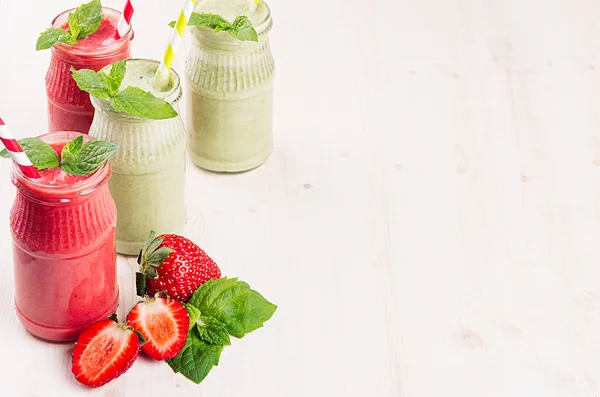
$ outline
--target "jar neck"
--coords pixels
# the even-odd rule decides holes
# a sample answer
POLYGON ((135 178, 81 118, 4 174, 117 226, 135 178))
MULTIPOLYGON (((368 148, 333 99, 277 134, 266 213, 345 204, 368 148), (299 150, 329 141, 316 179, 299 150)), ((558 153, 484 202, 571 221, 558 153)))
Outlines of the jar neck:
POLYGON ((53 46, 51 50, 54 59, 73 66, 77 69, 84 68, 98 70, 108 64, 121 59, 125 59, 129 57, 130 47, 130 40, 122 38, 114 46, 110 46, 101 52, 82 52, 75 49, 78 48, 73 46, 57 45, 53 46))
POLYGON ((85 201, 95 196, 103 190, 108 188, 108 181, 112 172, 110 164, 106 163, 89 178, 75 184, 68 186, 54 186, 42 184, 38 180, 29 178, 23 175, 18 166, 13 166, 11 177, 13 183, 17 189, 19 194, 31 202, 43 205, 59 206, 72 204, 85 201))

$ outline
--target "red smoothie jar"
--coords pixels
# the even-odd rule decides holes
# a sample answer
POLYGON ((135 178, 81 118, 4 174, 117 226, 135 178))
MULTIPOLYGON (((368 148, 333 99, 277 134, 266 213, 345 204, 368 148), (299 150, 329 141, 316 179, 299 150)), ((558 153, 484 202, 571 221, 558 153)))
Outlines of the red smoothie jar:
MULTIPOLYGON (((90 101, 89 94, 79 89, 71 74, 70 68, 99 70, 105 66, 116 61, 130 58, 130 43, 133 37, 131 28, 120 40, 114 37, 118 21, 121 13, 115 10, 104 7, 102 23, 96 32, 86 38, 80 39, 75 45, 61 44, 54 45, 51 49, 52 55, 50 64, 46 77, 46 89, 48 101, 48 132, 65 131, 75 131, 88 134, 94 115, 94 109, 90 101)), ((52 27, 57 28, 68 29, 68 14, 74 11, 74 9, 63 12, 52 21, 52 27)))
MULTIPOLYGON (((30 333, 40 338, 52 341, 64 341, 75 340, 82 329, 93 322, 107 317, 116 311, 118 300, 118 286, 116 272, 116 207, 107 185, 112 171, 108 161, 90 176, 77 176, 67 175, 58 168, 40 171, 41 179, 29 179, 15 166, 12 171, 12 181, 18 190, 10 215, 10 227, 12 232, 15 285, 15 303, 17 315, 24 326, 30 333)), ((81 134, 73 132, 56 132, 39 137, 51 145, 59 154, 65 144, 81 134)), ((85 134, 84 141, 94 140, 85 134)))

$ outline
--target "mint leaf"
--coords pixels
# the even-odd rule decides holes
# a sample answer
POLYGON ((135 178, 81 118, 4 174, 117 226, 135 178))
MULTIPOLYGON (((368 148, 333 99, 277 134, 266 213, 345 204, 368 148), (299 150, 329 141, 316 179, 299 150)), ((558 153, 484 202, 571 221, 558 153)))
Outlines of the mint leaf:
POLYGON ((227 22, 221 22, 223 23, 219 23, 214 29, 214 33, 217 33, 221 31, 231 31, 232 29, 232 25, 227 22))
POLYGON ((64 163, 75 162, 78 156, 81 151, 83 144, 83 136, 79 136, 67 143, 62 150, 61 157, 61 162, 64 163))
POLYGON ((225 325, 218 320, 214 318, 205 316, 200 316, 197 320, 197 325, 196 329, 200 338, 206 342, 213 344, 220 345, 230 345, 231 343, 228 331, 225 325))
MULTIPOLYGON (((56 152, 52 147, 38 138, 31 137, 29 138, 24 138, 18 141, 23 150, 34 166, 38 170, 42 170, 56 167, 61 163, 56 152)), ((6 158, 10 158, 10 153, 5 149, 0 152, 0 157, 6 158)))
POLYGON ((238 16, 234 21, 232 25, 233 29, 229 33, 234 37, 242 41, 249 41, 258 42, 258 35, 252 24, 251 20, 246 16, 238 16))
POLYGON ((74 13, 69 13, 68 18, 68 22, 69 30, 50 28, 40 34, 36 44, 36 51, 44 50, 49 48, 56 44, 64 43, 72 45, 76 43, 78 39, 86 37, 95 32, 101 24, 103 14, 100 0, 92 0, 92 1, 77 8, 74 13))
POLYGON ((110 96, 114 96, 118 91, 123 80, 126 72, 126 60, 121 60, 112 64, 110 71, 107 77, 107 81, 110 93, 110 96))
POLYGON ((30 160, 36 169, 41 170, 57 167, 60 163, 57 152, 49 145, 38 138, 31 137, 22 139, 19 142, 23 150, 30 160))
MULTIPOLYGON (((221 16, 216 14, 198 13, 192 13, 188 22, 188 26, 196 26, 203 27, 211 29, 215 29, 219 24, 223 23, 228 24, 226 20, 221 16)), ((169 27, 174 27, 177 21, 173 21, 169 23, 169 27)))
POLYGON ((118 147, 110 142, 102 141, 90 141, 84 145, 77 159, 77 166, 78 166, 89 174, 96 171, 107 159, 117 151, 118 147))
POLYGON ((189 327, 190 329, 194 327, 200 317, 200 311, 194 306, 189 304, 183 303, 184 306, 188 312, 190 320, 190 325, 189 327))
POLYGON ((78 87, 82 90, 97 98, 103 98, 105 99, 110 97, 110 91, 106 76, 102 73, 87 69, 75 70, 75 68, 71 67, 72 76, 76 82, 78 87))
POLYGON ((88 36, 96 32, 100 25, 103 17, 102 8, 100 0, 93 0, 90 2, 82 5, 77 8, 74 13, 70 13, 68 17, 69 27, 72 37, 76 39, 80 39, 88 36))
POLYGON ((218 365, 223 346, 219 345, 210 344, 200 339, 199 335, 192 329, 188 332, 188 336, 186 344, 179 354, 167 362, 175 373, 180 373, 189 379, 198 384, 204 380, 213 367, 218 365))
POLYGON ((41 33, 37 41, 36 46, 36 51, 44 50, 52 47, 53 45, 63 43, 70 44, 74 44, 76 41, 68 31, 62 29, 50 28, 45 31, 41 33))
POLYGON ((141 118, 152 119, 166 119, 176 117, 178 114, 172 106, 168 102, 161 98, 157 98, 152 94, 137 87, 130 86, 118 92, 114 96, 110 98, 110 102, 115 110, 124 112, 141 118))
POLYGON ((66 173, 73 175, 88 175, 96 171, 111 155, 115 153, 118 148, 117 146, 109 142, 103 141, 91 141, 83 145, 83 146, 72 161, 61 164, 61 169, 66 173))
POLYGON ((202 307, 209 306, 216 297, 222 292, 229 287, 234 286, 237 282, 237 278, 230 279, 225 277, 220 279, 212 279, 208 281, 199 287, 193 294, 188 303, 193 305, 202 311, 202 307), (206 297, 210 294, 210 297, 206 297))
POLYGON ((133 115, 137 117, 148 119, 166 119, 176 117, 178 114, 171 104, 164 99, 155 97, 152 93, 143 90, 137 87, 129 86, 122 90, 118 90, 126 73, 126 61, 120 61, 113 64, 108 75, 103 72, 97 72, 88 69, 76 70, 71 66, 72 75, 78 86, 82 90, 97 98, 108 99, 112 107, 117 111, 133 115))
MULTIPOLYGON (((187 26, 195 26, 213 29, 215 33, 222 31, 226 31, 233 37, 242 41, 249 41, 258 42, 258 34, 254 28, 250 19, 246 16, 237 16, 233 23, 230 23, 221 16, 216 14, 192 13, 187 26)), ((174 27, 176 22, 172 21, 169 26, 174 27)))
POLYGON ((81 176, 85 176, 89 174, 77 165, 73 163, 63 163, 65 164, 60 164, 60 167, 62 171, 68 174, 72 175, 81 176))
POLYGON ((272 317, 277 307, 256 291, 252 290, 249 285, 236 279, 221 278, 217 280, 207 282, 196 291, 188 303, 192 304, 201 311, 202 316, 209 316, 215 318, 224 324, 231 335, 241 338, 246 334, 262 327, 264 323, 272 317))
POLYGON ((268 301, 259 293, 253 290, 240 292, 238 296, 234 295, 235 287, 230 290, 226 291, 216 299, 214 303, 206 313, 215 317, 225 323, 230 334, 241 339, 246 334, 262 327, 264 323, 270 319, 276 310, 277 306, 268 301), (227 296, 228 291, 232 291, 232 296, 227 296))
POLYGON ((81 31, 81 26, 79 26, 76 14, 74 13, 69 13, 68 18, 68 24, 71 35, 73 38, 77 39, 79 34, 81 31))

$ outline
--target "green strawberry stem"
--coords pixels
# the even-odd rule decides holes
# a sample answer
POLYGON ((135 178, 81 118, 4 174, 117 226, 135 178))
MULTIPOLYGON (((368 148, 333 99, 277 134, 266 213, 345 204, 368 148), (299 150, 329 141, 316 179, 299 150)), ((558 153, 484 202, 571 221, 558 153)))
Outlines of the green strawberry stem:
POLYGON ((158 248, 165 239, 162 237, 156 237, 155 231, 151 231, 146 244, 138 256, 139 272, 136 273, 136 288, 138 296, 145 296, 147 288, 146 283, 147 277, 154 279, 158 279, 158 271, 155 269, 161 265, 169 254, 175 250, 167 247, 158 248))

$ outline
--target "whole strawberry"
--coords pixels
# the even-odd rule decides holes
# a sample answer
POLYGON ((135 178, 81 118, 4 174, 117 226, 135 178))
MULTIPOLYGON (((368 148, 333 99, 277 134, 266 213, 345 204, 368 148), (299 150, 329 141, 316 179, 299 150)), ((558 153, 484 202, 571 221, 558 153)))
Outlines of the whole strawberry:
POLYGON ((138 295, 143 296, 147 294, 153 296, 158 292, 164 292, 171 298, 183 302, 187 301, 198 287, 211 279, 217 279, 221 277, 221 272, 217 265, 206 253, 190 240, 184 237, 172 234, 167 234, 156 237, 153 231, 145 248, 141 250, 138 260, 141 269, 137 275, 137 289, 138 295))

